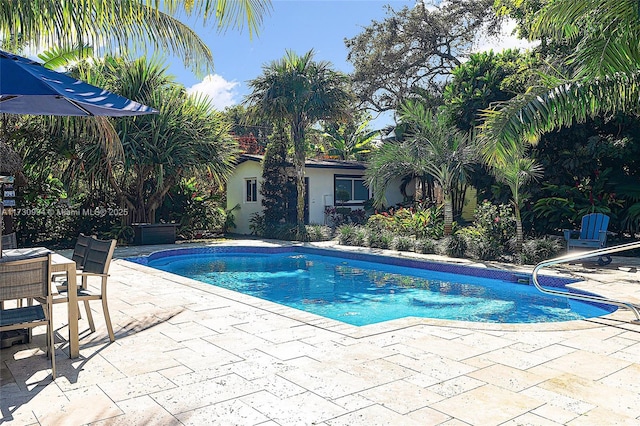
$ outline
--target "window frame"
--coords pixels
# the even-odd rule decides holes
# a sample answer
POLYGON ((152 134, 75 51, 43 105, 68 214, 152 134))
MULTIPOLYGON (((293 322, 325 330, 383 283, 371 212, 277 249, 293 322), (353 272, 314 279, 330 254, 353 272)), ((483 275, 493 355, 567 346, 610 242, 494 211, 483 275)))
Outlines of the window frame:
POLYGON ((367 200, 371 198, 371 193, 369 189, 364 184, 365 180, 363 175, 352 175, 334 174, 333 194, 334 206, 342 206, 340 205, 349 206, 360 206, 364 205, 367 200), (339 201, 337 198, 337 180, 351 180, 351 199, 345 202, 339 201), (364 186, 367 190, 367 199, 361 200, 352 198, 355 196, 355 181, 362 181, 364 186))
POLYGON ((249 177, 244 179, 244 203, 248 203, 252 204, 258 202, 258 181, 257 177, 249 177), (249 198, 251 194, 251 200, 249 198))

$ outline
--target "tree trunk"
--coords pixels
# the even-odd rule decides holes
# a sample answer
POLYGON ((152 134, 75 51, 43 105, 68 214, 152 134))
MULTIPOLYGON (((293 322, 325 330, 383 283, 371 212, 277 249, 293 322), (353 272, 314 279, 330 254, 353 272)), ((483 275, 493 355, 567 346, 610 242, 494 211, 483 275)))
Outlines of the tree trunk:
POLYGON ((450 193, 445 193, 444 196, 444 235, 446 236, 451 235, 452 231, 453 217, 453 211, 451 195, 450 193))
POLYGON ((463 183, 457 183, 453 189, 454 193, 453 198, 453 213, 454 217, 459 217, 462 215, 462 211, 464 207, 464 203, 466 196, 467 184, 463 183))
POLYGON ((178 181, 178 177, 182 175, 182 169, 177 169, 173 175, 169 177, 165 177, 162 188, 160 188, 153 193, 146 202, 147 206, 146 215, 148 223, 156 223, 155 216, 157 209, 161 207, 163 201, 166 195, 171 189, 178 181))
POLYGON ((297 239, 304 240, 306 235, 305 228, 304 217, 305 183, 304 185, 306 155, 304 139, 304 128, 301 123, 292 124, 292 138, 294 146, 294 164, 296 176, 297 200, 296 208, 297 216, 297 239))
POLYGON ((516 239, 514 248, 517 255, 520 255, 522 252, 523 240, 524 242, 523 234, 523 230, 519 206, 514 205, 516 225, 516 239))

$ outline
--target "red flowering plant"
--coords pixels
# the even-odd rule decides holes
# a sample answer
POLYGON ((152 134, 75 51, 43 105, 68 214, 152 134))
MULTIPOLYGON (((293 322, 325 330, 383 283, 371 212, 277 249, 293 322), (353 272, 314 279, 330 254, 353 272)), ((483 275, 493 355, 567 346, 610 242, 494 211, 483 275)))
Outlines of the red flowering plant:
POLYGON ((442 210, 442 206, 433 206, 426 208, 416 208, 410 207, 390 208, 388 211, 375 214, 369 217, 367 224, 367 228, 374 232, 390 232, 396 235, 403 236, 413 236, 417 238, 440 238, 443 236, 444 226, 442 210))
POLYGON ((494 260, 510 253, 510 241, 516 236, 516 224, 514 211, 512 206, 504 204, 495 205, 485 200, 475 208, 473 225, 462 229, 459 234, 466 240, 470 256, 483 260, 494 260))
POLYGON ((330 226, 337 227, 346 224, 353 224, 360 225, 366 223, 366 213, 364 209, 352 209, 348 207, 325 206, 325 217, 327 218, 327 222, 330 226))

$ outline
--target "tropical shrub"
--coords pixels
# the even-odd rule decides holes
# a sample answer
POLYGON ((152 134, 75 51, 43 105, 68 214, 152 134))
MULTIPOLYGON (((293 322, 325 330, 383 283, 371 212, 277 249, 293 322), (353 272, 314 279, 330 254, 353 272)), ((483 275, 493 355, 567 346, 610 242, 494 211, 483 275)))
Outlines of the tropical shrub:
POLYGON ((460 258, 464 257, 468 246, 467 241, 463 235, 459 233, 455 233, 442 239, 440 245, 438 249, 438 253, 446 256, 460 258))
POLYGON ((368 242, 369 246, 373 248, 389 249, 393 242, 394 237, 392 233, 388 231, 374 232, 369 229, 368 242))
POLYGON ((536 217, 544 218, 546 225, 552 229, 574 229, 584 215, 591 213, 604 213, 613 218, 615 223, 616 213, 622 206, 622 200, 616 195, 615 190, 608 178, 612 169, 606 169, 601 172, 595 173, 593 177, 574 178, 573 185, 561 185, 547 184, 543 186, 543 191, 546 196, 537 200, 533 209, 536 217))
POLYGON ((307 225, 306 228, 308 239, 308 241, 312 242, 317 241, 327 241, 331 239, 332 235, 332 231, 330 227, 323 225, 315 224, 313 225, 307 225))
POLYGON ((422 238, 415 241, 415 250, 417 253, 428 254, 435 254, 437 250, 437 242, 432 239, 426 239, 422 238))
POLYGON ((524 242, 521 257, 521 262, 525 264, 535 264, 545 260, 559 256, 563 249, 563 243, 557 238, 541 238, 526 241, 524 242))
POLYGON ((134 229, 132 226, 124 224, 119 224, 112 227, 106 235, 109 239, 116 239, 118 242, 118 244, 126 244, 130 243, 134 241, 135 233, 134 229))
POLYGON ((328 221, 328 223, 335 227, 350 223, 359 225, 366 223, 366 214, 364 209, 359 209, 353 210, 348 207, 343 207, 327 206, 325 209, 325 215, 328 221))
POLYGON ((292 241, 308 241, 308 236, 306 233, 306 226, 304 229, 304 234, 299 236, 298 230, 296 224, 290 223, 269 224, 266 226, 264 238, 268 238, 292 241))
POLYGON ((412 237, 401 235, 394 237, 392 244, 392 246, 395 250, 402 251, 413 251, 415 247, 415 239, 412 237))
POLYGON ((349 224, 345 224, 340 226, 337 230, 338 238, 339 243, 343 245, 356 245, 352 244, 355 238, 356 230, 356 226, 349 224))
POLYGON ((393 218, 393 215, 388 213, 382 213, 371 215, 368 219, 366 225, 367 230, 375 233, 388 232, 394 232, 396 225, 396 223, 393 218))
POLYGON ((468 248, 466 252, 466 255, 471 258, 481 260, 496 260, 503 252, 503 247, 482 228, 474 226, 469 226, 458 231, 458 234, 465 239, 468 248))
POLYGON ((368 234, 367 235, 367 231, 364 227, 358 226, 355 229, 354 235, 353 236, 352 245, 357 246, 362 246, 362 247, 366 246, 368 234))
POLYGON ((178 223, 178 234, 187 239, 196 237, 203 232, 223 231, 227 222, 227 213, 221 205, 222 201, 221 195, 213 192, 199 184, 196 178, 183 179, 180 183, 172 188, 165 198, 161 207, 155 215, 162 221, 178 223))
POLYGON ((477 206, 474 217, 475 217, 473 225, 462 229, 459 233, 461 238, 465 239, 468 246, 468 256, 476 259, 485 260, 494 260, 512 252, 509 242, 516 236, 516 224, 514 212, 511 206, 503 204, 499 205, 495 205, 485 200, 484 202, 477 206))
POLYGON ((391 212, 391 217, 393 220, 392 225, 390 231, 398 234, 407 236, 409 235, 413 235, 414 231, 413 222, 413 213, 410 209, 401 208, 391 212))
POLYGON ((15 223, 18 239, 21 244, 32 244, 47 239, 65 239, 70 237, 69 233, 73 227, 74 217, 57 214, 59 200, 66 199, 67 196, 62 183, 59 179, 48 177, 41 180, 31 180, 23 192, 24 196, 18 202, 18 207, 15 211, 15 223))
POLYGON ((264 214, 260 213, 254 213, 249 220, 249 226, 252 235, 254 235, 265 238, 269 238, 292 241, 297 239, 296 225, 294 224, 284 222, 282 223, 266 223, 264 214))
POLYGON ((249 227, 252 235, 261 236, 265 234, 266 227, 264 214, 257 212, 252 215, 249 220, 249 227))
POLYGON ((444 222, 442 206, 432 206, 428 207, 389 209, 389 212, 378 213, 370 216, 367 222, 367 228, 374 232, 388 231, 398 235, 409 236, 413 236, 417 238, 441 238, 444 234, 444 222))
POLYGON ((444 223, 443 208, 441 204, 437 206, 432 206, 428 208, 417 210, 412 217, 412 224, 413 234, 418 238, 429 238, 438 239, 444 237, 444 223))
POLYGON ((495 205, 485 200, 476 208, 474 215, 474 225, 494 237, 498 243, 505 246, 509 240, 515 236, 515 218, 512 206, 504 204, 495 205))
POLYGON ((52 248, 72 246, 79 233, 94 234, 102 236, 107 236, 112 228, 118 224, 126 210, 120 209, 108 195, 99 198, 93 197, 93 193, 74 196, 69 196, 62 181, 49 175, 41 176, 27 172, 27 186, 19 188, 18 208, 15 209, 14 224, 20 246, 45 245, 52 248))

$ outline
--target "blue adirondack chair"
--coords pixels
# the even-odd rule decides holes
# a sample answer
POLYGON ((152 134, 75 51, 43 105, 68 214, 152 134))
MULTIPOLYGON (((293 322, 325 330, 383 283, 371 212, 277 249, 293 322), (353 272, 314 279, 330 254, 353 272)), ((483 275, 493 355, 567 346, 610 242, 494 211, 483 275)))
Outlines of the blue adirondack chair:
MULTIPOLYGON (((593 213, 583 216, 580 230, 564 230, 564 237, 567 242, 567 251, 570 252, 579 249, 594 250, 606 247, 607 235, 607 230, 609 222, 609 217, 601 213, 593 213)), ((611 263, 611 256, 603 256, 598 259, 598 264, 605 265, 611 263)))

